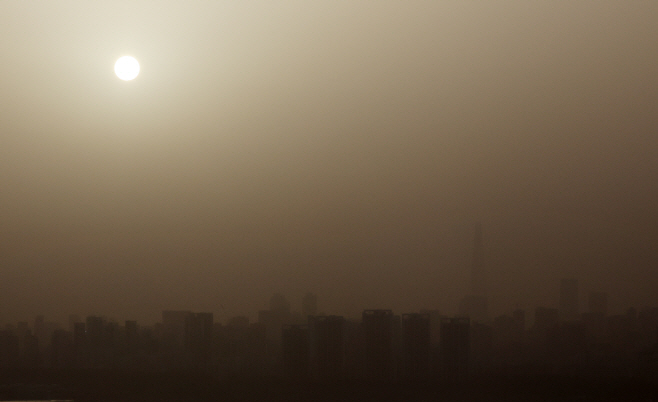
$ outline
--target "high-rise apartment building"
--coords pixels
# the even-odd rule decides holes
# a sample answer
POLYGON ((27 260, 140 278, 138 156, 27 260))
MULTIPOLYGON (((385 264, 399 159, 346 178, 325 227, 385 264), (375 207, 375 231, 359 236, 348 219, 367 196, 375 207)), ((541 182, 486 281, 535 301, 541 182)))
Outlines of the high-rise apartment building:
POLYGON ((364 363, 365 373, 367 377, 377 379, 388 379, 392 378, 394 365, 393 356, 393 314, 391 310, 364 310, 362 316, 362 325, 364 337, 364 363))
POLYGON ((411 378, 423 378, 429 376, 430 366, 431 336, 430 314, 403 314, 401 319, 402 333, 402 362, 403 376, 411 378))
POLYGON ((460 317, 458 318, 442 318, 441 323, 440 356, 442 373, 447 378, 457 379, 462 378, 468 374, 469 361, 470 355, 470 321, 468 318, 460 317))
POLYGON ((309 330, 307 326, 299 325, 284 325, 282 329, 282 354, 284 371, 287 377, 299 379, 308 377, 310 357, 309 354, 309 330))
POLYGON ((345 319, 341 316, 309 316, 310 354, 311 373, 314 378, 321 379, 336 379, 341 378, 344 374, 344 333, 345 319))

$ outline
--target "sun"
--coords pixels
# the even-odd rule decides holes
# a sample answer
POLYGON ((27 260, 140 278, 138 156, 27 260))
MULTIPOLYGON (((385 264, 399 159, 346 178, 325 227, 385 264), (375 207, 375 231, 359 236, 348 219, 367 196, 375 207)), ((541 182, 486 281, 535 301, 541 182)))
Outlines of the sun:
POLYGON ((140 66, 138 62, 134 57, 130 56, 124 56, 119 58, 116 62, 114 66, 114 70, 117 77, 125 81, 134 80, 132 79, 136 78, 140 71, 140 66))

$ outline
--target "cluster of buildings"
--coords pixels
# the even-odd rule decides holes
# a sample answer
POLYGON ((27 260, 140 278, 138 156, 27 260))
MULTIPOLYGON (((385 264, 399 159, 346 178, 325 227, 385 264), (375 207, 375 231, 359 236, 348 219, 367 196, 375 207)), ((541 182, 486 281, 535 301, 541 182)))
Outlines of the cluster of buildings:
POLYGON ((658 308, 628 309, 625 314, 608 315, 607 294, 595 291, 589 295, 587 312, 580 313, 578 281, 574 279, 561 279, 558 308, 537 307, 531 320, 526 321, 526 310, 516 310, 511 314, 490 318, 483 264, 482 230, 476 226, 471 293, 461 301, 459 316, 445 317, 435 310, 396 315, 392 310, 363 310, 360 321, 334 315, 318 314, 317 297, 310 293, 303 297, 301 313, 293 312, 287 299, 279 293, 271 297, 269 309, 260 311, 256 323, 243 316, 234 317, 223 323, 215 322, 213 314, 188 311, 162 311, 162 322, 143 328, 134 321, 127 321, 122 325, 98 316, 90 316, 83 320, 71 315, 68 330, 37 316, 32 326, 25 322, 7 326, 0 333, 0 368, 25 367, 48 367, 58 369, 111 369, 144 371, 195 370, 227 376, 282 376, 298 379, 332 380, 349 378, 382 380, 443 378, 458 379, 474 374, 505 373, 516 375, 555 373, 602 375, 607 376, 637 374, 658 375, 658 308))
POLYGON ((539 307, 535 309, 532 326, 526 322, 526 311, 520 310, 488 320, 473 319, 467 316, 447 317, 434 310, 397 315, 390 310, 364 310, 360 321, 347 319, 341 316, 317 314, 317 297, 308 293, 303 300, 303 313, 293 313, 285 296, 273 295, 269 310, 260 311, 256 323, 245 317, 234 317, 223 323, 215 322, 213 314, 187 311, 162 311, 162 322, 142 328, 134 320, 120 324, 98 316, 90 316, 83 320, 71 315, 69 329, 63 329, 39 316, 30 326, 26 321, 6 326, 0 333, 0 368, 109 369, 145 371, 196 370, 228 376, 282 376, 299 379, 342 379, 347 378, 384 380, 405 379, 456 378, 487 372, 518 374, 537 373, 577 373, 597 375, 627 375, 631 373, 658 373, 658 308, 632 309, 621 315, 608 315, 605 293, 590 293, 588 312, 578 312, 578 283, 567 278, 561 282, 559 308, 539 307))
MULTIPOLYGON (((7 326, 0 333, 0 368, 117 369, 147 371, 180 370, 200 370, 229 375, 281 375, 294 378, 338 379, 352 377, 358 378, 389 379, 400 377, 427 378, 432 371, 432 358, 438 334, 433 333, 432 318, 438 317, 435 312, 394 315, 391 310, 364 310, 361 323, 340 316, 316 314, 317 298, 309 293, 304 299, 304 316, 290 312, 290 303, 281 295, 273 295, 269 310, 260 311, 258 322, 253 323, 246 317, 233 317, 224 324, 215 322, 212 313, 197 313, 189 311, 162 311, 162 322, 150 327, 139 327, 135 321, 127 321, 122 325, 98 316, 89 316, 83 321, 71 315, 69 330, 60 328, 57 324, 44 322, 43 316, 37 317, 31 327, 26 321, 7 326)), ((469 320, 465 318, 454 319, 440 318, 440 335, 444 365, 451 372, 464 371, 468 365, 469 343, 469 320)))

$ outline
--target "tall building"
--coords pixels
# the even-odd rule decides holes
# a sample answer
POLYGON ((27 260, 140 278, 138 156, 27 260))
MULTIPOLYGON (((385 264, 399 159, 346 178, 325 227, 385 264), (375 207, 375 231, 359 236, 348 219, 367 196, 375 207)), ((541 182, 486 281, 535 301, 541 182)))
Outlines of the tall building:
POLYGON ((18 366, 19 362, 19 337, 8 330, 2 330, 0 333, 0 368, 12 368, 18 366))
POLYGON ((402 363, 403 373, 405 377, 414 378, 421 378, 429 376, 430 366, 431 336, 430 314, 403 314, 401 319, 402 331, 402 363))
POLYGON ((266 330, 266 334, 268 341, 273 348, 280 348, 281 342, 282 329, 283 325, 291 324, 292 318, 290 304, 284 296, 280 294, 274 294, 270 300, 270 310, 261 310, 258 314, 258 323, 263 325, 266 330))
POLYGON ((470 353, 470 320, 467 318, 442 318, 440 331, 441 331, 440 347, 441 361, 441 370, 444 377, 452 379, 460 379, 464 377, 468 374, 468 370, 470 353))
POLYGON ((345 319, 341 316, 309 316, 310 355, 311 373, 314 378, 319 379, 336 379, 341 378, 344 374, 344 357, 345 352, 344 343, 344 333, 345 319))
POLYGON ((125 337, 124 339, 126 351, 131 354, 136 352, 138 348, 139 344, 139 338, 137 322, 133 320, 126 320, 124 327, 124 333, 125 337))
POLYGON ((69 329, 72 333, 74 331, 75 325, 76 323, 81 322, 81 321, 79 316, 75 314, 70 314, 68 320, 69 325, 69 329))
POLYGON ((163 335, 163 341, 165 349, 179 348, 183 346, 184 342, 187 317, 193 313, 190 311, 182 311, 164 310, 162 313, 163 335))
POLYGON ((52 333, 50 356, 50 363, 51 367, 62 368, 68 368, 73 366, 75 362, 75 349, 71 332, 63 330, 56 330, 52 333))
POLYGON ((187 352, 198 354, 208 354, 212 345, 213 333, 213 313, 191 313, 186 315, 184 327, 184 344, 187 352))
POLYGON ((82 348, 86 344, 87 340, 86 333, 86 324, 83 322, 78 322, 74 324, 73 337, 75 347, 78 349, 82 348))
POLYGON ((308 377, 309 372, 309 364, 310 360, 309 351, 309 331, 308 327, 300 325, 284 325, 282 329, 282 338, 283 366, 286 377, 299 379, 308 377))
POLYGON ((362 324, 365 344, 364 367, 366 376, 370 378, 384 380, 392 378, 394 372, 393 339, 393 314, 391 310, 364 310, 362 316, 362 324))
POLYGON ((43 315, 39 315, 35 318, 33 330, 34 336, 36 336, 39 342, 40 347, 43 348, 47 345, 48 341, 47 337, 48 337, 46 328, 45 319, 43 315))
POLYGON ((489 317, 488 312, 488 299, 484 296, 470 295, 464 297, 461 301, 459 307, 459 316, 469 317, 470 320, 481 323, 487 322, 489 317))
POLYGON ((105 318, 98 316, 88 316, 86 319, 86 338, 91 346, 98 348, 105 346, 105 318))
POLYGON ((436 349, 439 345, 440 337, 440 325, 442 316, 439 310, 433 309, 434 310, 421 309, 420 312, 422 314, 426 314, 429 316, 430 324, 431 347, 436 349))
POLYGON ((576 279, 570 278, 563 278, 560 282, 559 312, 559 319, 565 321, 569 321, 578 320, 579 316, 578 282, 576 279))

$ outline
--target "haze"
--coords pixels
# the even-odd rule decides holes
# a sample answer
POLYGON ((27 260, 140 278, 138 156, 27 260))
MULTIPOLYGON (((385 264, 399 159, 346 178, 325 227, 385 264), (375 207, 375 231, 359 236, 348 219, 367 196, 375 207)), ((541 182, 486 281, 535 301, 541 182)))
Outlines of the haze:
POLYGON ((607 291, 612 311, 656 303, 658 224, 657 208, 658 146, 658 3, 649 1, 341 2, 184 2, 40 2, 0 1, 0 322, 16 321, 41 314, 61 320, 69 314, 100 314, 155 323, 163 309, 214 311, 217 321, 266 308, 272 293, 285 294, 297 310, 306 291, 317 293, 320 311, 356 317, 363 308, 393 308, 397 313, 432 308, 452 314, 469 287, 475 223, 481 221, 491 310, 495 315, 512 309, 556 304, 560 277, 577 277, 581 291, 607 291), (115 60, 126 53, 138 58, 141 74, 132 82, 122 82, 112 73, 115 60))

